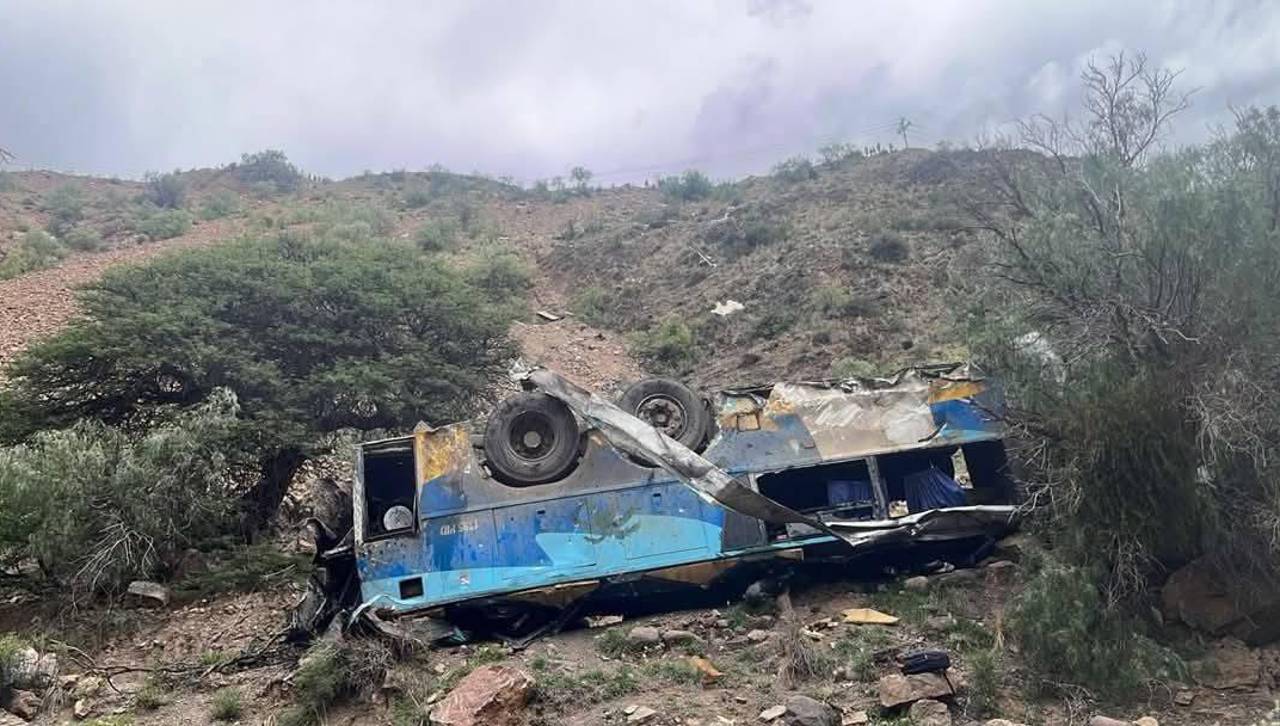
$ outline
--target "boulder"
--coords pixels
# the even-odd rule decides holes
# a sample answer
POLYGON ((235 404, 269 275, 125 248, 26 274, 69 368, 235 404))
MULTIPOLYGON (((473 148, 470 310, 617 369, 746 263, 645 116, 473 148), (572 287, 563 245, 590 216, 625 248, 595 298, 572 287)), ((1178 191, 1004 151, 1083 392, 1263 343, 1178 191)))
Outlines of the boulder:
POLYGON ((10 685, 14 688, 26 690, 40 691, 53 685, 56 679, 58 671, 58 663, 56 654, 50 653, 41 654, 33 648, 28 647, 21 650, 14 656, 9 673, 10 685))
POLYGON ((928 699, 924 699, 915 702, 910 707, 908 712, 912 726, 951 726, 952 720, 948 707, 940 701, 928 699))
POLYGON ((980 572, 974 569, 957 569, 937 576, 938 584, 949 587, 962 586, 966 586, 976 584, 980 578, 980 572))
POLYGON ((997 543, 994 550, 994 555, 1000 559, 1019 561, 1023 560, 1028 554, 1041 551, 1044 546, 1034 537, 1025 533, 1016 533, 1005 538, 997 543))
POLYGON ((1174 572, 1160 591, 1165 618, 1179 620, 1196 629, 1215 635, 1231 634, 1250 645, 1261 645, 1280 637, 1280 587, 1265 587, 1252 593, 1232 592, 1223 579, 1221 569, 1206 558, 1200 558, 1174 572))
POLYGON ((660 631, 656 627, 646 626, 639 626, 631 629, 627 634, 626 639, 628 644, 641 647, 660 644, 662 639, 660 631))
POLYGON ((430 722, 442 726, 516 726, 523 721, 523 711, 531 694, 533 679, 522 671, 502 665, 487 665, 475 669, 461 680, 431 711, 430 722))
POLYGON ((862 710, 857 710, 842 719, 841 726, 860 726, 870 723, 870 718, 866 711, 862 710))
POLYGON ((916 576, 905 579, 903 583, 904 590, 920 592, 927 591, 930 585, 928 577, 922 576, 916 576))
POLYGON ((885 708, 894 708, 910 704, 921 699, 946 699, 953 696, 954 692, 947 678, 938 673, 923 673, 914 675, 892 674, 880 678, 877 684, 880 703, 885 708))
POLYGON ((167 606, 170 599, 169 590, 164 586, 155 582, 143 580, 136 580, 129 583, 126 593, 137 601, 156 606, 167 606))
POLYGON ((747 635, 748 640, 753 643, 760 643, 768 640, 770 636, 770 632, 762 629, 756 629, 750 631, 747 635))
POLYGON ((1208 654, 1197 663, 1201 666, 1195 670, 1200 674, 1196 677, 1204 685, 1221 690, 1254 687, 1260 680, 1261 662, 1257 653, 1236 638, 1224 638, 1214 643, 1208 654))
POLYGON ((94 703, 86 698, 76 699, 73 705, 73 715, 75 719, 82 720, 89 717, 94 712, 94 703))
POLYGON ((1017 564, 1008 560, 998 560, 989 563, 984 567, 985 575, 987 582, 991 584, 1006 584, 1011 582, 1015 579, 1017 572, 1017 564))
POLYGON ((674 629, 661 632, 661 640, 668 645, 676 645, 702 642, 702 639, 691 631, 674 629))
POLYGON ((646 706, 639 706, 627 714, 626 722, 634 724, 643 723, 648 721, 659 713, 654 709, 646 706))
POLYGON ((3 704, 4 710, 27 721, 35 719, 41 705, 41 698, 30 690, 16 689, 11 689, 3 704))
POLYGON ((1149 716, 1144 716, 1134 721, 1134 726, 1159 726, 1159 722, 1156 718, 1149 716))
POLYGON ((841 717, 839 712, 830 705, 809 697, 801 695, 795 695, 786 700, 786 709, 782 723, 788 726, 841 726, 841 717))

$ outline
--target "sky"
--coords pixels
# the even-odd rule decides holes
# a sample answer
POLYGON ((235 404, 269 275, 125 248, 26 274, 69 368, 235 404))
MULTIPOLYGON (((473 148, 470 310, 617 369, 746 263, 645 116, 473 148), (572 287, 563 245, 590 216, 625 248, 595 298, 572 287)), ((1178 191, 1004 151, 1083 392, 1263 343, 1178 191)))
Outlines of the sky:
POLYGON ((153 171, 221 165, 264 147, 282 149, 307 172, 338 178, 368 170, 423 169, 433 164, 529 182, 585 165, 601 184, 632 182, 695 167, 721 178, 761 172, 785 157, 813 153, 826 142, 902 144, 896 124, 906 118, 910 146, 971 143, 1033 113, 1060 115, 1079 107, 1082 64, 1122 50, 1145 52, 1155 64, 1180 69, 1179 88, 1197 91, 1168 144, 1194 144, 1230 119, 1230 106, 1280 104, 1280 2, 1196 0, 1017 0, 841 1, 802 0, 522 0, 457 2, 393 0, 323 1, 0 0, 0 146, 17 155, 16 166, 130 177, 153 171))

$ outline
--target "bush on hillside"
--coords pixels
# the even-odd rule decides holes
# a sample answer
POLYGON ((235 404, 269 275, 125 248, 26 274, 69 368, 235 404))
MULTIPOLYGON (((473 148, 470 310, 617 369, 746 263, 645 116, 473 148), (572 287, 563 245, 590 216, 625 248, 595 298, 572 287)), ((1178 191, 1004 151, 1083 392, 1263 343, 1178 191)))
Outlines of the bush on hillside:
POLYGON ((237 426, 235 397, 222 389, 213 391, 200 406, 176 414, 139 437, 94 421, 83 421, 64 429, 39 432, 26 443, 0 448, 0 561, 7 565, 33 560, 48 578, 82 593, 118 590, 131 579, 158 577, 185 550, 227 530, 232 516, 226 474, 228 462, 221 449, 237 426))
POLYGON ((101 235, 94 229, 82 225, 74 228, 65 233, 61 240, 70 249, 78 251, 95 251, 101 248, 103 243, 101 235))
POLYGON ((235 173, 242 181, 251 185, 268 184, 277 192, 295 192, 302 184, 304 177, 295 165, 290 162, 283 151, 275 150, 265 150, 251 154, 243 154, 240 163, 234 166, 235 173))
POLYGON ((55 236, 60 236, 84 219, 84 210, 87 203, 83 192, 78 186, 67 184, 53 190, 45 200, 44 209, 51 216, 46 229, 55 236))
MULTIPOLYGON (((1025 437, 1039 443, 1025 470, 1051 532, 1075 564, 1096 575, 1100 605, 1110 610, 1136 609, 1171 568, 1201 554, 1213 557, 1241 590, 1275 577, 1280 559, 1280 402, 1268 393, 1280 386, 1280 299, 1274 295, 1280 270, 1277 222, 1280 218, 1280 110, 1241 110, 1235 132, 1203 147, 1158 154, 1152 142, 1165 132, 1163 122, 1186 102, 1171 91, 1173 77, 1138 58, 1090 66, 1085 75, 1092 114, 1069 134, 1059 127, 1029 124, 1025 140, 1052 155, 1051 163, 990 169, 1007 215, 993 216, 990 197, 970 205, 979 225, 992 231, 1000 254, 993 269, 1016 285, 993 287, 974 340, 982 358, 1005 375, 1025 437), (1057 145, 1066 137, 1080 141, 1073 148, 1057 145)), ((1008 156, 988 155, 988 164, 1003 164, 1008 156)))
POLYGON ((141 210, 134 226, 136 230, 154 241, 168 239, 180 236, 189 232, 193 223, 193 219, 190 213, 180 209, 161 209, 141 210))
POLYGON ((25 234, 17 244, 9 248, 0 260, 0 280, 15 277, 26 273, 55 265, 67 255, 67 248, 56 238, 41 230, 33 230, 25 234))
POLYGON ((819 153, 822 158, 824 164, 833 165, 841 163, 848 160, 863 158, 863 151, 855 145, 850 143, 833 142, 823 146, 819 149, 819 153))
POLYGON ((714 189, 714 185, 706 175, 696 170, 688 170, 680 175, 663 177, 658 180, 658 188, 665 195, 673 200, 686 201, 696 201, 710 196, 714 189))
POLYGON ((145 198, 157 207, 168 209, 179 209, 185 204, 187 189, 186 181, 176 172, 161 174, 150 172, 145 175, 145 198))
POLYGON ((794 183, 814 179, 818 176, 814 164, 806 157, 792 157, 774 166, 771 173, 774 178, 787 182, 794 183))
POLYGON ((253 466, 260 478, 247 497, 253 517, 269 516, 277 506, 294 471, 312 452, 323 449, 326 434, 341 429, 409 428, 420 420, 438 424, 466 417, 477 400, 492 392, 492 378, 502 374, 513 350, 507 337, 507 310, 492 299, 518 300, 523 289, 502 290, 504 275, 480 274, 481 289, 408 243, 353 244, 286 233, 277 238, 243 239, 160 259, 143 267, 114 268, 82 294, 83 315, 60 333, 28 349, 10 366, 6 387, 0 390, 0 438, 18 442, 41 429, 65 427, 84 417, 133 427, 144 426, 162 409, 199 404, 220 386, 234 390, 240 399, 241 435, 227 455, 253 466))
POLYGON ((438 252, 451 251, 457 247, 460 237, 460 231, 454 222, 444 219, 430 221, 418 230, 417 241, 420 248, 426 252, 438 252))
POLYGON ((206 198, 200 208, 200 218, 206 220, 212 220, 226 217, 238 212, 240 207, 239 197, 229 190, 219 190, 206 198))
POLYGON ((868 249, 868 253, 875 261, 888 264, 899 264, 906 261, 910 255, 910 249, 907 243, 901 236, 894 233, 881 233, 873 236, 868 249))
POLYGON ((693 333, 689 326, 679 319, 671 316, 652 329, 632 334, 632 350, 652 366, 663 372, 678 372, 692 365, 698 357, 693 333))

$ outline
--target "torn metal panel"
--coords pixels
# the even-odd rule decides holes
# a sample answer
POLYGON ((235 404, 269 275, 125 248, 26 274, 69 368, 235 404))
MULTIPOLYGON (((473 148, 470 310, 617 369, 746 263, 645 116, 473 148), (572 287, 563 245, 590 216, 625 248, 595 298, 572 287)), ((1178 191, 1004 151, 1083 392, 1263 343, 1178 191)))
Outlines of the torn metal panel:
POLYGON ((548 370, 539 368, 528 372, 525 378, 544 392, 564 402, 579 415, 601 431, 613 446, 631 455, 657 464, 678 477, 701 495, 743 514, 773 523, 802 523, 826 531, 824 524, 767 498, 651 425, 622 410, 612 403, 548 370))

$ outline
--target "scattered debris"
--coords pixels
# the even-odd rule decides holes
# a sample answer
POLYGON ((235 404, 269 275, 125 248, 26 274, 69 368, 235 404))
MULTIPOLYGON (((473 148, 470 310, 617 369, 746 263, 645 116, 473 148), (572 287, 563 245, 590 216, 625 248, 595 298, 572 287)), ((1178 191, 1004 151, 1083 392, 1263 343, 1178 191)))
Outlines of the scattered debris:
POLYGON ((704 657, 695 655, 689 658, 690 664, 703 675, 704 682, 713 680, 722 677, 723 673, 716 668, 713 663, 704 657))
POLYGON ((154 605, 167 606, 170 599, 169 589, 159 583, 143 580, 136 580, 129 583, 127 590, 128 595, 154 605))
POLYGON ((842 611, 844 622, 858 624, 874 624, 893 625, 899 623, 899 618, 870 608, 853 608, 842 611))
POLYGON ((658 712, 654 709, 646 706, 628 707, 626 721, 629 723, 643 723, 656 716, 658 712))
POLYGON ((560 315, 544 310, 537 310, 536 315, 540 318, 550 322, 554 322, 563 319, 564 315, 560 315))
POLYGON ((947 699, 954 695, 949 674, 929 673, 911 675, 891 674, 880 678, 877 684, 880 703, 885 708, 894 708, 906 705, 922 699, 947 699))
POLYGON ((952 718, 947 706, 940 701, 929 699, 922 699, 912 704, 908 712, 912 726, 951 726, 952 718))
POLYGON ((759 713, 759 718, 761 721, 768 722, 776 720, 786 713, 788 707, 780 704, 767 708, 759 713))
POLYGON ((598 616, 589 616, 584 619, 588 628, 595 629, 607 627, 622 623, 625 618, 621 615, 602 615, 598 616))
POLYGON ((718 316, 724 317, 745 309, 745 305, 735 300, 730 299, 722 302, 717 302, 713 308, 712 313, 718 316))
POLYGON ((487 665, 477 668, 463 678, 432 710, 430 716, 431 723, 441 726, 515 726, 523 721, 523 710, 531 694, 533 679, 522 671, 502 665, 487 665))

